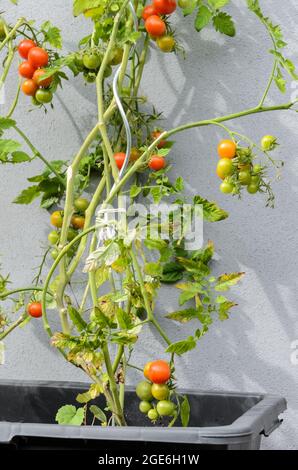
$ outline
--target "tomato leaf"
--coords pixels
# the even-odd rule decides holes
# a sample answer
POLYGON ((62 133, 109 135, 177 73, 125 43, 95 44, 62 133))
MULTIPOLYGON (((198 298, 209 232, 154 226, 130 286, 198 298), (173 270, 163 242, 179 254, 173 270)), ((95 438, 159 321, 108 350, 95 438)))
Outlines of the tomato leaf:
POLYGON ((92 414, 93 414, 95 418, 104 423, 107 421, 106 415, 105 414, 99 407, 95 405, 91 405, 89 409, 92 414))
POLYGON ((202 206, 203 214, 204 219, 205 219, 210 222, 215 222, 223 220, 227 218, 228 217, 228 213, 219 207, 215 202, 211 202, 206 199, 205 199, 198 195, 196 195, 193 199, 194 204, 197 204, 202 206))
POLYGON ((227 5, 230 1, 231 0, 208 0, 208 2, 211 7, 215 9, 219 9, 222 8, 227 5))
POLYGON ((213 17, 213 24, 216 30, 217 31, 228 36, 233 37, 235 36, 236 32, 235 26, 231 16, 224 12, 219 12, 214 16, 213 17))
POLYGON ((13 203, 20 204, 30 204, 33 200, 39 196, 41 192, 38 186, 34 185, 36 186, 31 186, 25 189, 14 199, 13 203))
POLYGON ((196 318, 197 318, 197 310, 193 308, 188 308, 190 309, 178 310, 180 311, 175 311, 166 315, 165 314, 165 318, 182 323, 183 324, 188 322, 196 318))
POLYGON ((58 411, 56 415, 55 420, 61 425, 74 425, 79 426, 83 423, 85 415, 85 411, 83 407, 77 409, 75 406, 71 405, 63 405, 58 411))
POLYGON ((195 29, 199 32, 209 24, 212 18, 212 12, 207 6, 203 5, 200 7, 199 7, 195 21, 195 29))
POLYGON ((184 267, 175 262, 167 262, 163 267, 162 275, 161 277, 161 281, 165 283, 174 283, 182 279, 183 278, 183 274, 185 270, 184 267))
POLYGON ((216 291, 226 291, 232 286, 238 283, 245 273, 243 272, 238 272, 234 273, 224 274, 218 277, 216 281, 216 286, 215 284, 214 288, 216 291))
POLYGON ((9 139, 0 139, 0 157, 2 153, 3 154, 7 154, 18 150, 20 146, 21 146, 19 142, 9 139))
POLYGON ((12 163, 21 163, 29 161, 31 161, 31 159, 29 155, 22 151, 15 151, 17 152, 13 152, 10 161, 12 163))
POLYGON ((166 350, 167 353, 174 353, 178 355, 181 355, 195 348, 196 346, 196 342, 194 337, 191 336, 185 340, 183 340, 170 344, 166 350))
POLYGON ((0 117, 0 131, 8 129, 12 127, 16 124, 16 121, 13 120, 8 118, 0 117))
POLYGON ((189 422, 190 414, 190 405, 188 399, 186 395, 184 395, 183 398, 183 400, 180 406, 180 412, 181 422, 183 427, 187 427, 189 422))
POLYGON ((55 48, 61 49, 62 47, 62 43, 61 30, 57 27, 53 26, 50 21, 45 21, 41 26, 41 31, 44 35, 44 41, 48 43, 55 48))
POLYGON ((87 324, 84 320, 81 315, 73 306, 69 305, 68 304, 68 308, 67 308, 69 316, 74 325, 77 329, 80 332, 86 329, 87 328, 87 324))
POLYGON ((99 7, 101 3, 101 0, 74 0, 73 9, 73 14, 74 16, 78 16, 86 11, 86 10, 94 8, 99 7))

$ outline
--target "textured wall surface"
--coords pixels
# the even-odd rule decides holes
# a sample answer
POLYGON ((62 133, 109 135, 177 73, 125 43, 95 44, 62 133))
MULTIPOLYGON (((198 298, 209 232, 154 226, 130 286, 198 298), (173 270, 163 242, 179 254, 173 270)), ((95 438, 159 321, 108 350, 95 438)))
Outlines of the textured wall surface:
MULTIPOLYGON (((205 225, 205 239, 214 239, 219 257, 216 270, 245 270, 246 275, 240 287, 233 290, 233 297, 239 304, 228 322, 215 325, 199 344, 197 348, 177 362, 177 376, 181 385, 204 389, 218 389, 273 393, 285 396, 289 402, 283 426, 262 444, 265 449, 298 449, 297 386, 298 366, 291 364, 291 342, 298 339, 297 303, 297 229, 298 185, 297 133, 298 117, 294 112, 248 117, 233 123, 235 129, 257 140, 265 133, 277 134, 281 145, 277 152, 286 163, 281 181, 275 186, 277 197, 275 210, 265 209, 263 197, 244 196, 242 202, 220 194, 214 170, 217 160, 216 143, 222 136, 220 129, 201 129, 179 134, 171 157, 175 163, 173 173, 184 176, 189 185, 188 190, 218 201, 231 214, 228 219, 218 224, 205 225)), ((141 90, 165 115, 165 127, 240 110, 255 105, 265 86, 271 67, 271 57, 267 54, 270 44, 262 27, 246 9, 244 0, 232 1, 231 10, 236 21, 238 33, 235 39, 225 38, 208 29, 198 36, 191 25, 192 19, 183 20, 182 15, 175 15, 177 30, 187 52, 186 60, 174 55, 163 55, 152 49, 146 70, 150 72, 145 76, 141 90)), ((1 263, 5 272, 10 272, 15 286, 21 286, 29 282, 50 228, 47 214, 39 208, 38 201, 29 207, 10 204, 16 195, 26 184, 26 179, 43 167, 37 160, 34 164, 15 167, 1 166, 0 203, 0 241, 1 263)), ((55 109, 46 116, 40 112, 28 113, 28 99, 22 96, 15 116, 37 147, 50 159, 71 158, 94 121, 96 112, 93 85, 85 87, 80 78, 70 80, 55 97, 55 109)), ((6 340, 6 364, 0 367, 0 378, 71 380, 86 380, 77 370, 65 364, 50 346, 39 321, 33 321, 26 329, 17 331, 6 340)), ((79 37, 88 30, 89 25, 71 17, 71 0, 34 1, 20 0, 17 8, 7 0, 1 2, 1 10, 7 10, 12 21, 24 14, 40 22, 48 18, 63 30, 65 50, 74 50, 79 37)), ((287 7, 282 9, 278 0, 262 1, 273 20, 282 24, 289 46, 287 54, 297 62, 297 43, 298 1, 287 0, 287 7)), ((141 363, 163 351, 163 346, 153 332, 146 330, 135 352, 141 363)), ((167 289, 157 309, 161 315, 175 307, 172 294, 167 289)), ((188 328, 169 325, 171 337, 187 337, 188 328)), ((15 85, 13 76, 6 90, 7 103, 13 100, 15 85)), ((288 100, 273 89, 269 101, 273 104, 288 100)), ((287 94, 295 92, 294 84, 287 94)), ((131 376, 131 383, 138 378, 131 376)))

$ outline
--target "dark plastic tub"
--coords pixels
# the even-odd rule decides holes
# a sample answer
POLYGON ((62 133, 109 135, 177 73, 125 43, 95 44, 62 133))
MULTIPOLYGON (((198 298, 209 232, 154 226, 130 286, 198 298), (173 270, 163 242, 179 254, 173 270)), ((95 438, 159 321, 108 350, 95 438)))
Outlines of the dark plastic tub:
MULTIPOLYGON (((191 408, 191 416, 189 427, 183 429, 179 424, 172 428, 151 426, 147 418, 138 411, 139 400, 131 388, 125 394, 128 427, 74 426, 62 426, 55 423, 54 418, 59 407, 66 404, 78 405, 75 399, 77 394, 87 389, 89 385, 82 383, 54 382, 0 381, 0 444, 15 448, 38 449, 98 449, 128 448, 149 449, 152 444, 156 452, 160 447, 163 451, 174 443, 177 451, 192 447, 196 449, 226 449, 230 450, 259 449, 262 435, 269 436, 283 421, 278 417, 286 408, 286 402, 284 398, 272 395, 224 392, 208 392, 185 390, 181 391, 188 396, 191 408)), ((104 406, 99 399, 98 406, 104 406)))

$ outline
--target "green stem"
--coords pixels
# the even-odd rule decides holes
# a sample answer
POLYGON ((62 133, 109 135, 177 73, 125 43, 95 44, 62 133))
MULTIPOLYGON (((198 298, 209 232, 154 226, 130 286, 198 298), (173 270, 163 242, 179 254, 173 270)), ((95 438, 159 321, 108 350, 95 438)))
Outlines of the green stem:
POLYGON ((21 89, 21 79, 18 86, 16 95, 14 99, 7 115, 5 117, 9 119, 12 116, 18 103, 19 98, 21 89))
POLYGON ((4 40, 0 43, 0 51, 2 50, 7 43, 9 41, 13 38, 15 33, 17 32, 18 28, 24 24, 26 24, 26 20, 23 18, 22 18, 18 20, 16 24, 10 31, 6 36, 4 40))
POLYGON ((25 320, 28 316, 28 314, 24 314, 20 316, 18 320, 17 320, 8 327, 4 332, 0 334, 0 341, 2 340, 7 336, 25 320))
MULTIPOLYGON (((44 289, 43 287, 31 286, 33 287, 18 288, 2 294, 0 294, 0 299, 3 300, 8 297, 9 297, 14 294, 17 293, 29 291, 43 291, 44 289)), ((50 295, 54 295, 49 292, 48 293, 50 295)))

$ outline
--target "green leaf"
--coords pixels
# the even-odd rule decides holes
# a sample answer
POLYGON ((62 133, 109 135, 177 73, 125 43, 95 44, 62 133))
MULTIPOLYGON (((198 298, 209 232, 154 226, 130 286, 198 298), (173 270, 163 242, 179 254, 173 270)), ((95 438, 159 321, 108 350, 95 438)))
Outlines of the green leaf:
POLYGON ((184 181, 182 177, 178 177, 175 182, 174 185, 176 191, 178 192, 183 191, 184 187, 184 181))
POLYGON ((223 321, 229 318, 228 313, 229 310, 233 307, 237 305, 236 303, 226 300, 228 301, 222 302, 219 304, 218 315, 220 320, 223 321))
POLYGON ((146 263, 144 266, 144 270, 145 274, 149 275, 153 277, 157 277, 162 275, 162 266, 159 264, 161 263, 149 262, 151 263, 146 263))
POLYGON ((133 198, 137 197, 140 193, 142 191, 142 187, 138 187, 137 185, 132 185, 130 189, 130 197, 133 198))
POLYGON ((13 120, 8 118, 0 117, 0 130, 4 130, 8 129, 12 127, 16 124, 16 121, 13 120))
POLYGON ((19 142, 9 139, 0 139, 0 153, 4 153, 7 154, 18 150, 20 146, 21 146, 19 142))
POLYGON ((189 15, 192 14, 195 9, 197 5, 197 0, 190 0, 189 3, 189 5, 185 8, 183 9, 183 13, 184 17, 189 15))
POLYGON ((92 398, 89 391, 86 391, 86 392, 78 394, 76 398, 76 401, 81 404, 85 404, 92 400, 92 398))
POLYGON ((178 355, 181 355, 195 348, 196 346, 196 342, 194 338, 195 337, 190 336, 188 339, 179 341, 171 344, 166 350, 167 353, 174 353, 178 355))
POLYGON ((85 411, 83 407, 77 409, 75 406, 71 405, 63 405, 58 411, 56 415, 55 420, 61 425, 74 425, 79 426, 83 423, 85 415, 85 411))
POLYGON ((100 6, 101 2, 100 0, 74 0, 73 9, 73 14, 74 16, 78 16, 86 11, 86 10, 100 6))
POLYGON ((43 32, 45 41, 55 48, 61 49, 62 48, 62 44, 61 31, 58 27, 53 26, 50 21, 45 21, 41 26, 41 31, 43 32))
POLYGON ((223 8, 225 6, 231 1, 229 0, 208 0, 208 2, 212 8, 217 9, 223 8))
POLYGON ((203 5, 200 7, 199 7, 195 21, 195 29, 199 32, 205 27, 209 24, 212 18, 212 12, 207 6, 203 5))
POLYGON ((223 34, 228 35, 226 36, 234 37, 236 33, 235 26, 231 16, 226 13, 222 12, 218 12, 214 17, 213 15, 213 24, 216 30, 223 34))
POLYGON ((184 324, 192 320, 197 317, 197 310, 193 308, 188 308, 190 309, 187 309, 175 311, 166 315, 165 314, 165 318, 180 322, 180 323, 184 324))
POLYGON ((215 202, 211 202, 206 199, 205 199, 198 195, 196 195, 193 199, 194 204, 200 205, 202 206, 203 214, 204 219, 205 219, 210 222, 215 222, 223 220, 227 218, 228 217, 228 213, 219 207, 215 202))
POLYGON ((104 423, 107 421, 106 415, 105 414, 99 407, 95 405, 91 405, 89 409, 90 409, 90 411, 94 416, 95 418, 104 423))
POLYGON ((183 427, 187 427, 189 422, 190 414, 190 407, 188 399, 186 395, 184 395, 183 398, 183 400, 180 406, 180 410, 181 422, 183 427))
POLYGON ((280 68, 277 68, 276 75, 275 73, 274 80, 276 85, 281 92, 284 93, 286 92, 286 80, 285 80, 281 71, 280 68))
POLYGON ((217 282, 214 288, 217 291, 226 291, 232 286, 237 284, 244 275, 246 273, 242 272, 238 272, 234 273, 224 274, 218 277, 216 282, 217 282))
POLYGON ((68 305, 67 309, 68 311, 69 316, 74 325, 77 329, 80 332, 86 329, 87 328, 87 324, 84 320, 81 315, 72 305, 68 305))
POLYGON ((10 160, 11 163, 21 163, 29 161, 31 161, 31 159, 29 155, 22 151, 17 151, 12 153, 12 156, 10 160))
POLYGON ((163 267, 162 275, 161 277, 161 281, 165 283, 174 283, 182 279, 183 278, 183 274, 185 270, 181 265, 175 262, 167 262, 163 267))
POLYGON ((38 186, 30 186, 24 190, 14 199, 13 203, 20 204, 30 204, 33 200, 39 196, 41 192, 38 186))

